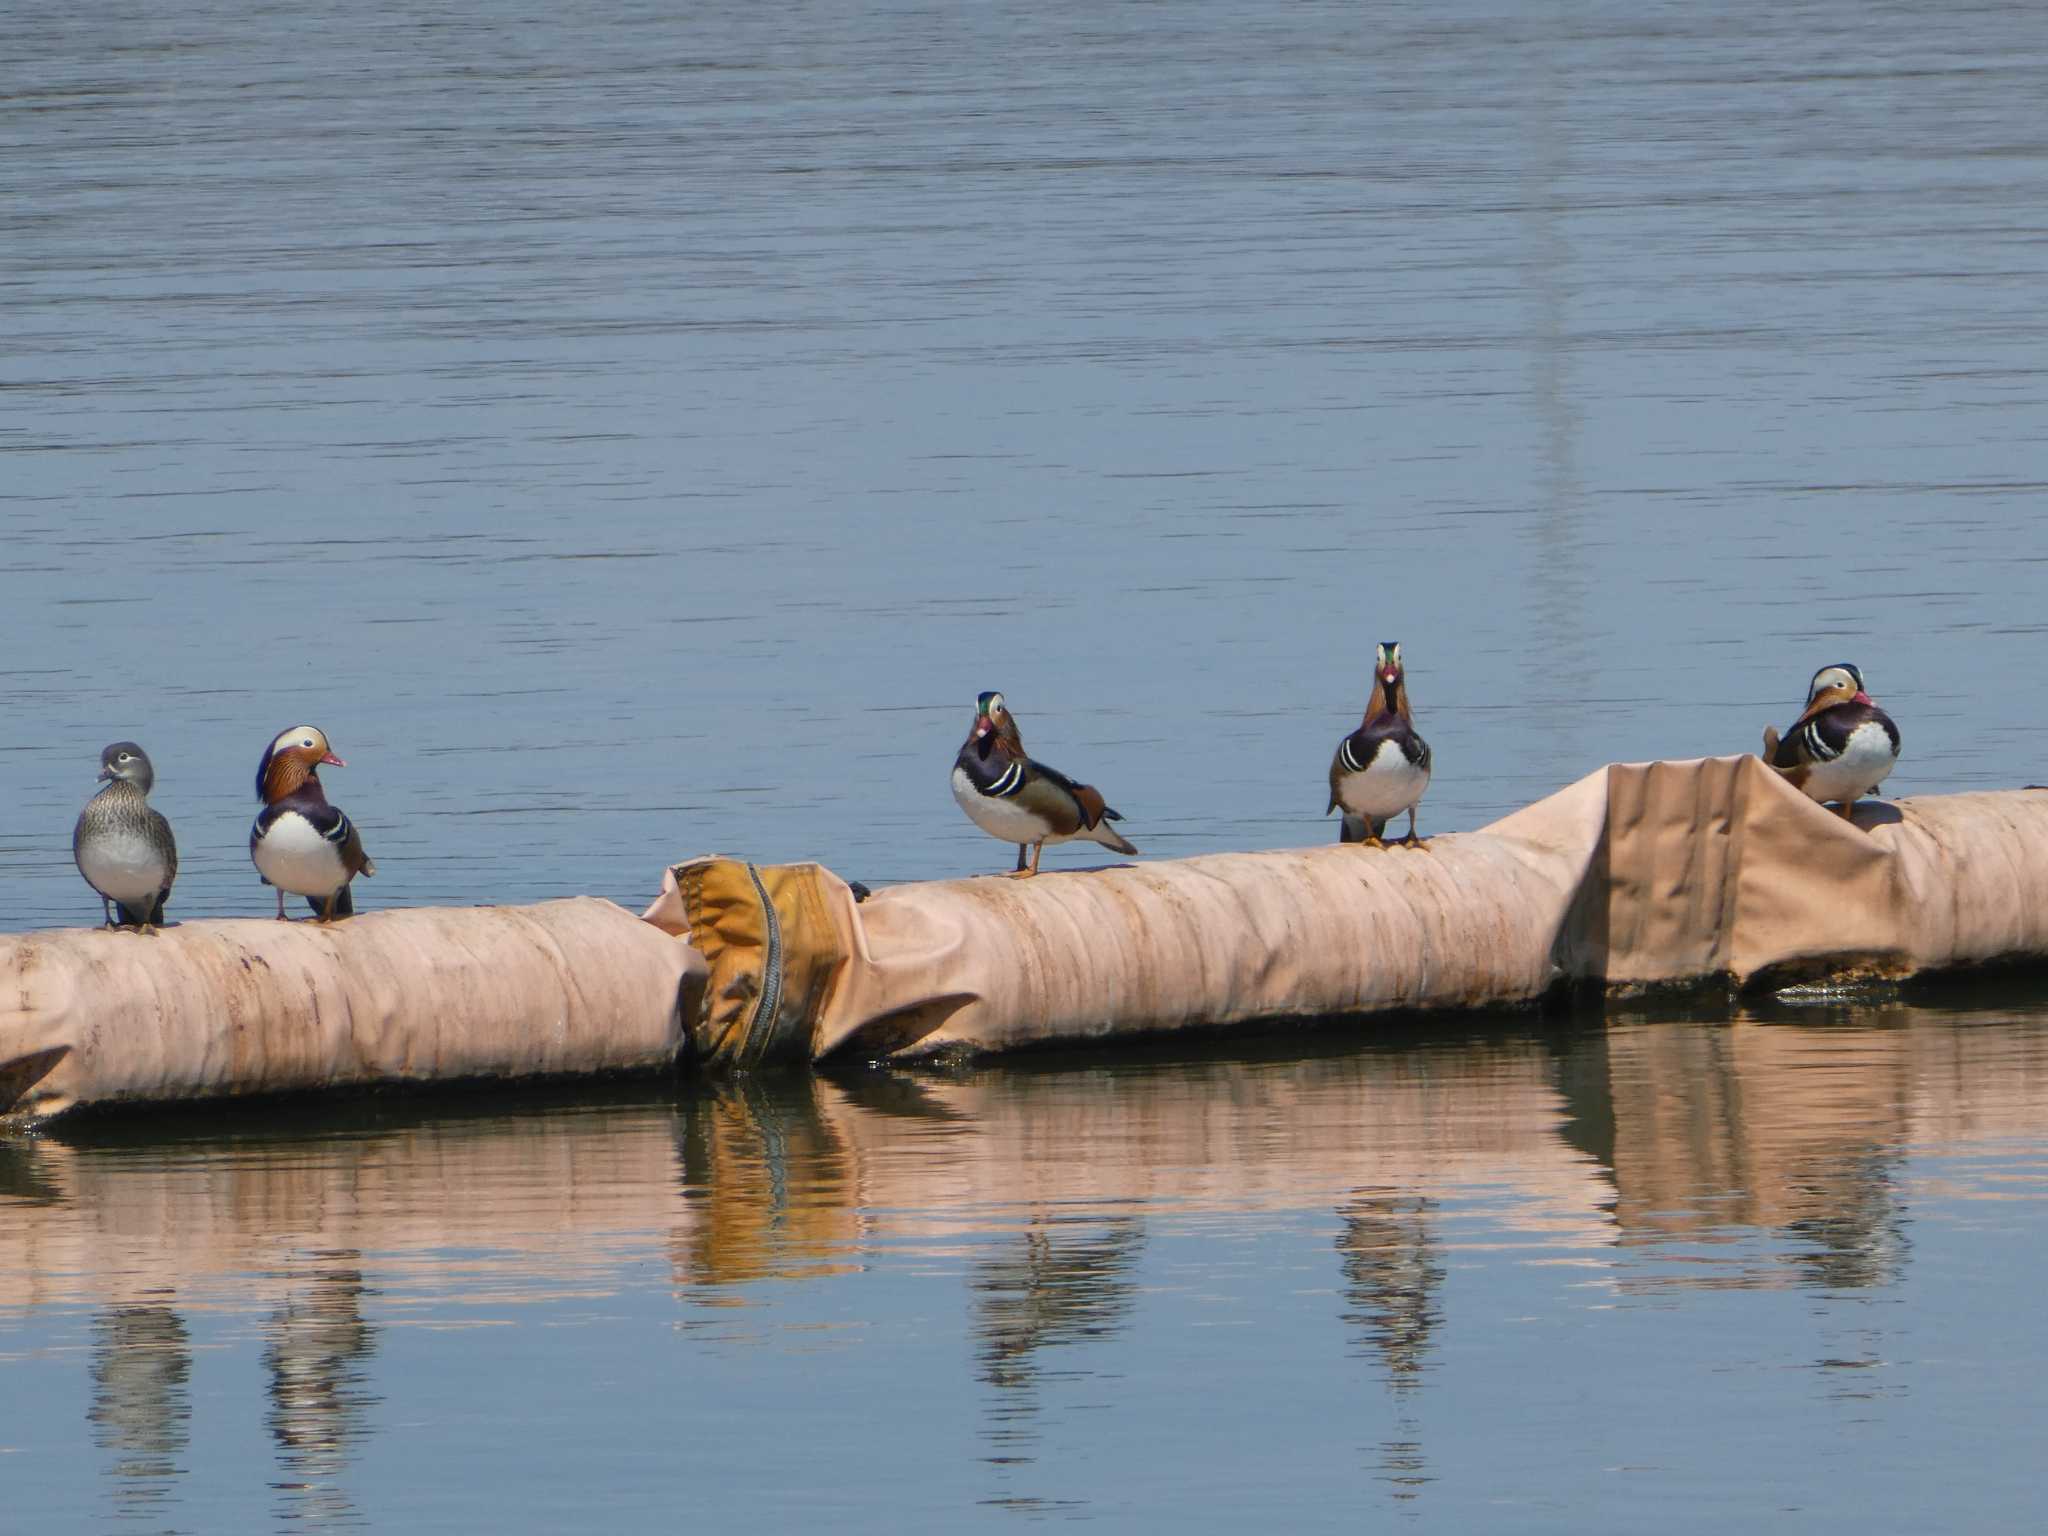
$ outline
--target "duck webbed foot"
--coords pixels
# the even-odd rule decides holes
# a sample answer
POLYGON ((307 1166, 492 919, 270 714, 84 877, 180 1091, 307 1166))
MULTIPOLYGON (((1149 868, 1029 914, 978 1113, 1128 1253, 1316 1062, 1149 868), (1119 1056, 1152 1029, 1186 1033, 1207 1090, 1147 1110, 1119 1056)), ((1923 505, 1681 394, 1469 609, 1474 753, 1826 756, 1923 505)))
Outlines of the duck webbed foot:
POLYGON ((1037 875, 1044 844, 1040 842, 1031 846, 1031 856, 1028 869, 1024 860, 1024 845, 1020 845, 1018 867, 1006 877, 1011 878, 1028 878, 1037 875))
POLYGON ((1340 818, 1340 843, 1360 846, 1375 849, 1384 849, 1386 845, 1381 837, 1387 824, 1384 820, 1377 821, 1346 810, 1340 818))

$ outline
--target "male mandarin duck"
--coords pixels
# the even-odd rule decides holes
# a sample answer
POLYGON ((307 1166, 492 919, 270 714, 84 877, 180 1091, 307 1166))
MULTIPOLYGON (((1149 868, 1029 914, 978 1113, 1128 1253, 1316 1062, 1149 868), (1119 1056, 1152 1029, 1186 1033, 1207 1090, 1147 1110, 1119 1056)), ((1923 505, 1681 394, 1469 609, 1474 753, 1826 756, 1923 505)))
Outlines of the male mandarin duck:
POLYGON ((179 867, 176 845, 168 820, 146 802, 153 785, 153 767, 142 747, 131 741, 120 741, 102 749, 98 778, 107 783, 87 804, 75 824, 73 839, 74 859, 83 877, 102 898, 107 927, 129 926, 144 931, 163 924, 165 904, 179 867))
POLYGON ((1775 728, 1765 728, 1762 757, 1794 786, 1817 802, 1837 801, 1839 815, 1851 820, 1856 799, 1875 790, 1896 764, 1900 752, 1901 736, 1892 719, 1867 695, 1859 669, 1850 663, 1827 665, 1815 673, 1809 687, 1805 709, 1781 739, 1775 728))
POLYGON ((999 692, 981 692, 969 736, 958 752, 950 781, 954 796, 969 818, 993 837, 1018 844, 1018 861, 1013 876, 1036 875, 1044 844, 1084 839, 1129 856, 1139 851, 1108 824, 1123 818, 1107 806, 1100 792, 1028 757, 1020 733, 999 692))
POLYGON ((1376 647, 1374 679, 1360 726, 1340 742, 1329 770, 1330 798, 1325 812, 1343 810, 1340 841, 1383 848, 1382 835, 1389 821, 1405 810, 1410 818, 1405 846, 1423 846, 1416 830, 1416 809, 1431 777, 1431 750, 1413 727, 1399 642, 1383 642, 1376 647))
POLYGON ((345 766, 318 728, 300 725, 279 734, 267 748, 256 772, 256 791, 264 806, 251 831, 250 854, 264 881, 278 889, 278 920, 285 920, 285 893, 303 895, 322 922, 354 914, 349 882, 358 875, 375 876, 375 866, 365 852, 359 833, 346 815, 327 801, 316 770, 322 765, 345 766))

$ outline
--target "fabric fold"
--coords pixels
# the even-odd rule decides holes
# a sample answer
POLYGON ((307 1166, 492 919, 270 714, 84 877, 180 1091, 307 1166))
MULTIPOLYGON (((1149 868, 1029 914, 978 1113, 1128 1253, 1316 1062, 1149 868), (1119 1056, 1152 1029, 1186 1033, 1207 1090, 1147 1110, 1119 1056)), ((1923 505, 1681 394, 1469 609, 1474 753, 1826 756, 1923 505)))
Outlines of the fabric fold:
POLYGON ((2048 793, 2017 791, 1862 804, 1853 825, 1806 798, 1753 756, 1608 766, 1479 832, 1434 837, 1422 850, 1345 845, 1136 863, 1015 880, 991 876, 893 886, 858 904, 846 884, 813 864, 778 870, 716 859, 678 866, 652 916, 707 950, 716 983, 697 1032, 709 1061, 811 1058, 969 1053, 1344 1015, 1514 1006, 1577 983, 1617 990, 1723 980, 1733 984, 1895 976, 2048 952, 2048 793), (771 958, 748 886, 758 880, 780 915, 780 952, 771 958))

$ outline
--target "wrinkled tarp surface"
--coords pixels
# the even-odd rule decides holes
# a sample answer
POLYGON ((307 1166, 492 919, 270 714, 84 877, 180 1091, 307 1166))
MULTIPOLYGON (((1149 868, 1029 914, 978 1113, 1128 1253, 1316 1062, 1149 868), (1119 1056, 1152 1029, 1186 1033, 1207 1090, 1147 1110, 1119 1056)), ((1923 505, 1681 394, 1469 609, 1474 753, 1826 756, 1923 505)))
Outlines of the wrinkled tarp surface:
POLYGON ((717 858, 674 867, 647 919, 698 947, 711 968, 703 1007, 690 1026, 696 1055, 728 1063, 970 1051, 1326 1015, 1511 1004, 1536 999, 1564 981, 1624 988, 1726 977, 1739 984, 1857 975, 1894 977, 1999 959, 2048 955, 2048 792, 2010 791, 1863 803, 1853 826, 1804 797, 1753 756, 1611 766, 1479 832, 1435 837, 1421 850, 1341 845, 1141 863, 1016 880, 994 877, 895 886, 857 904, 845 883, 815 864, 765 868, 717 858))
POLYGON ((1397 1009, 1483 1007, 1529 1001, 1568 981, 1625 988, 1726 977, 1743 984, 1855 974, 1893 977, 2000 959, 2048 957, 2048 791, 2011 791, 1865 803, 1850 826, 1749 757, 1608 767, 1482 831, 1434 838, 1420 851, 1343 845, 898 886, 857 904, 849 887, 822 867, 701 859, 671 868, 646 923, 591 897, 520 907, 384 911, 329 926, 256 920, 183 923, 156 935, 76 929, 0 938, 0 1112, 47 1116, 83 1103, 178 1099, 401 1081, 554 1075, 661 1067, 684 1055, 729 1065, 968 1051, 1397 1009))
POLYGON ((536 1076, 645 1068, 673 1062, 681 1042, 685 983, 702 972, 699 958, 608 901, 578 898, 520 907, 432 908, 372 912, 330 926, 269 920, 192 921, 150 935, 85 928, 0 937, 0 1112, 47 1116, 80 1104, 285 1091, 384 1081, 536 1076))

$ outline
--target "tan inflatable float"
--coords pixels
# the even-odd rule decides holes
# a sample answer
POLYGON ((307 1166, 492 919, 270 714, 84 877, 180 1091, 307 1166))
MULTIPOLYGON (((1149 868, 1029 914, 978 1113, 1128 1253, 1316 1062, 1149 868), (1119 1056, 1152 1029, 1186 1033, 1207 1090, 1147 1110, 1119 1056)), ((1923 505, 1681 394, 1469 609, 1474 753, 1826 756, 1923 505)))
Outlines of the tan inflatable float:
POLYGON ((72 929, 0 939, 0 1113, 47 1116, 76 1106, 383 1083, 656 1069, 684 1056, 722 1066, 964 1052, 1399 1010, 1491 1007, 1531 1001, 1567 983, 1626 988, 1727 978, 1744 985, 1856 975, 1896 977, 1994 960, 2048 957, 2048 792, 2016 791, 1865 803, 1851 827, 1747 757, 1609 767, 1479 832, 1435 838, 1422 851, 1341 846, 1148 862, 1018 880, 990 877, 899 886, 862 901, 825 869, 706 858, 671 868, 646 923, 593 898, 516 907, 376 912, 329 927, 256 921, 186 923, 154 936, 72 929))
POLYGON ((192 921, 149 934, 97 929, 56 930, 0 939, 0 1112, 46 1117, 80 1105, 294 1091, 369 1084, 645 1070, 672 1064, 683 1039, 683 997, 697 958, 609 901, 577 898, 524 907, 416 909, 365 914, 330 926, 269 920, 192 921))
POLYGON ((895 886, 857 905, 846 884, 816 865, 761 869, 723 859, 676 866, 647 918, 702 951, 711 975, 692 1041, 700 1056, 733 1062, 967 1052, 1386 1010, 1471 1008, 1529 1002, 1568 982, 1628 989, 1725 977, 1739 984, 1910 974, 2000 959, 2048 956, 2048 792, 2012 791, 1862 804, 1853 826, 1802 796, 1753 756, 1609 767, 1479 832, 1433 838, 1422 851, 1340 846, 1159 861, 1018 880, 995 877, 895 886))

